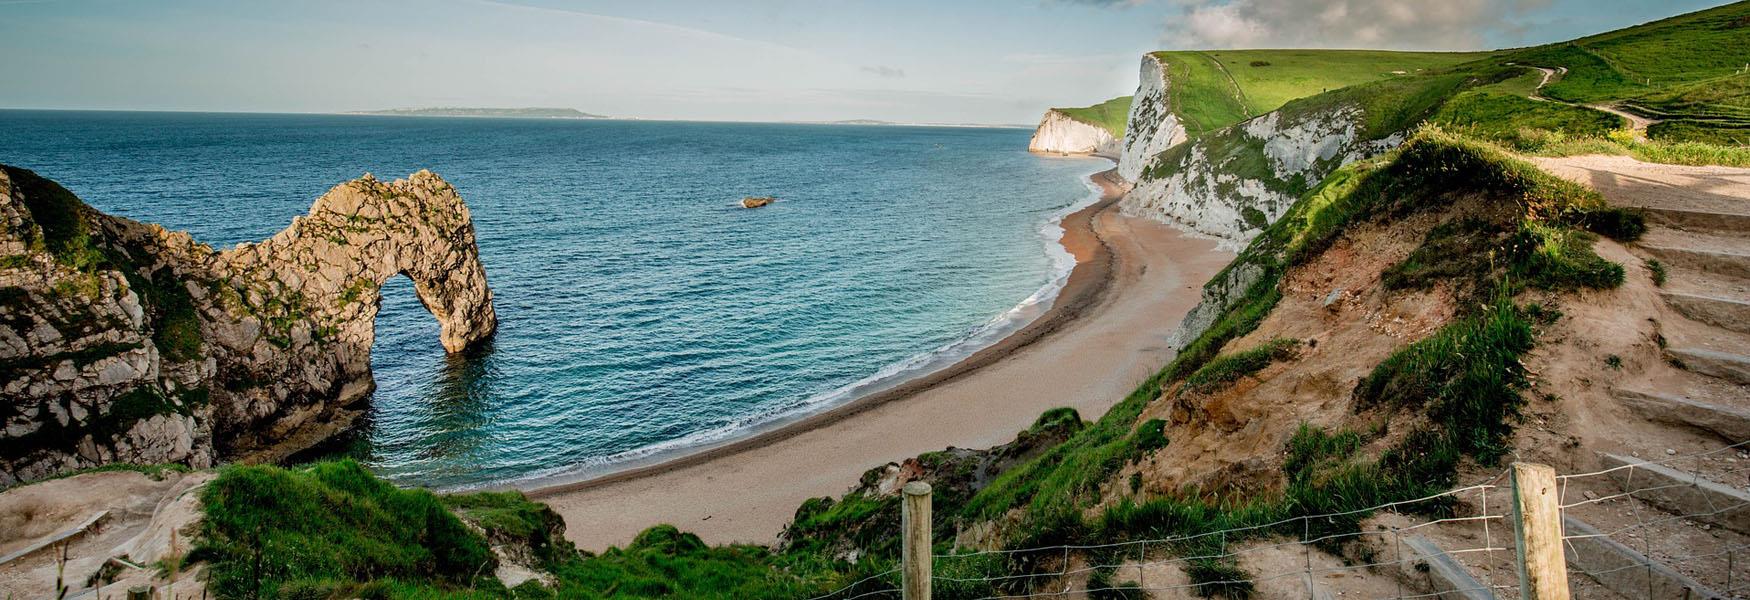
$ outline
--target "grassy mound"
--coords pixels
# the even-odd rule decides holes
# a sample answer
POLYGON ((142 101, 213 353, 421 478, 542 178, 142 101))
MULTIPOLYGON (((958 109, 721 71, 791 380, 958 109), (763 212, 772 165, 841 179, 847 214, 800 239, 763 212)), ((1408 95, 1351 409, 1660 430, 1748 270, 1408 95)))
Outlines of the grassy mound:
POLYGON ((1073 108, 1058 108, 1052 109, 1064 114, 1077 121, 1103 128, 1116 139, 1122 139, 1125 133, 1132 100, 1132 96, 1122 96, 1089 107, 1073 108))
POLYGON ((372 476, 355 462, 322 463, 296 471, 267 466, 231 466, 201 492, 205 514, 199 540, 189 559, 210 564, 209 586, 221 598, 272 598, 292 595, 293 590, 329 589, 379 580, 417 581, 444 589, 468 589, 491 575, 498 563, 484 539, 451 514, 434 494, 421 490, 402 490, 372 476))
MULTIPOLYGON (((1524 374, 1518 358, 1533 346, 1536 309, 1519 307, 1511 297, 1529 278, 1548 288, 1609 287, 1620 282, 1622 269, 1592 255, 1583 227, 1630 238, 1640 232, 1639 216, 1607 207, 1595 192, 1546 174, 1490 144, 1431 128, 1421 131, 1395 153, 1343 169, 1304 196, 1284 217, 1264 231, 1210 286, 1224 285, 1233 269, 1256 269, 1264 274, 1229 305, 1215 324, 1180 352, 1179 356, 1096 422, 1038 458, 1005 473, 967 503, 963 515, 972 520, 995 519, 1018 509, 1023 519, 1008 543, 1011 547, 1185 536, 1255 526, 1250 534, 1192 537, 1171 550, 1183 556, 1211 556, 1249 536, 1325 534, 1354 531, 1365 514, 1282 527, 1258 527, 1301 516, 1343 511, 1419 497, 1451 486, 1460 460, 1496 461, 1517 413, 1524 374), (1222 355, 1227 343, 1255 329, 1281 297, 1276 285, 1286 270, 1320 253, 1349 225, 1367 219, 1397 219, 1415 211, 1442 209, 1469 195, 1504 203, 1513 234, 1482 238, 1503 260, 1482 270, 1401 268, 1427 277, 1468 277, 1490 295, 1461 319, 1384 360, 1356 389, 1357 406, 1434 414, 1382 453, 1363 456, 1354 451, 1386 432, 1326 431, 1306 428, 1290 442, 1283 470, 1289 485, 1280 495, 1219 501, 1192 494, 1121 501, 1088 521, 1082 514, 1101 499, 1101 487, 1137 452, 1133 428, 1144 408, 1177 381, 1192 389, 1218 386, 1292 355, 1293 341, 1276 340, 1259 347, 1222 355)), ((1247 594, 1232 565, 1209 558, 1186 571, 1209 593, 1247 594)), ((1445 234, 1426 242, 1437 248, 1445 234)), ((1027 565, 1006 564, 1007 570, 1025 569, 1027 565)))
POLYGON ((832 563, 807 553, 780 555, 760 546, 707 547, 697 537, 665 524, 647 529, 625 548, 613 548, 597 556, 581 553, 563 538, 563 522, 549 509, 514 492, 437 495, 424 490, 395 488, 350 460, 315 464, 301 469, 239 465, 228 467, 200 493, 206 517, 187 563, 205 562, 210 569, 209 587, 219 598, 437 598, 462 599, 543 598, 793 598, 824 593, 874 572, 832 563), (514 547, 554 578, 551 587, 533 580, 508 590, 492 575, 499 563, 492 546, 514 547))

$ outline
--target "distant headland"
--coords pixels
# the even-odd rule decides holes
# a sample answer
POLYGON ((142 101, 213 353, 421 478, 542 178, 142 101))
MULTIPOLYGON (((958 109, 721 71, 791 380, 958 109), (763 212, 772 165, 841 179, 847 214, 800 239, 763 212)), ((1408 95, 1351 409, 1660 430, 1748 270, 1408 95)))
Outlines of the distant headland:
POLYGON ((588 113, 569 108, 492 108, 470 107, 432 107, 430 108, 403 108, 361 111, 353 111, 346 114, 448 117, 499 117, 522 118, 587 119, 607 119, 609 116, 588 113))

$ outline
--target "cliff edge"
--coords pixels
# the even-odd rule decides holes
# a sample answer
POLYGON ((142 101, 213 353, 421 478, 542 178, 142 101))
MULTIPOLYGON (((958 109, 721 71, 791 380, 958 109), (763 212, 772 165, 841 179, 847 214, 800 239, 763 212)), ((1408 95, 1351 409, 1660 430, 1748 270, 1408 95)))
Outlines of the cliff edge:
POLYGON ((1092 106, 1077 108, 1053 108, 1046 111, 1029 143, 1029 150, 1035 152, 1071 154, 1098 154, 1116 159, 1122 149, 1132 98, 1125 95, 1092 106))
POLYGON ((426 170, 387 184, 368 175, 332 188, 289 227, 265 241, 219 252, 183 233, 98 212, 61 186, 24 169, 0 166, 0 423, 0 487, 106 463, 179 463, 202 468, 224 458, 276 459, 316 443, 352 425, 362 410, 355 405, 374 389, 369 359, 381 286, 392 276, 406 275, 441 326, 441 344, 458 353, 494 333, 496 320, 468 209, 451 185, 426 170))

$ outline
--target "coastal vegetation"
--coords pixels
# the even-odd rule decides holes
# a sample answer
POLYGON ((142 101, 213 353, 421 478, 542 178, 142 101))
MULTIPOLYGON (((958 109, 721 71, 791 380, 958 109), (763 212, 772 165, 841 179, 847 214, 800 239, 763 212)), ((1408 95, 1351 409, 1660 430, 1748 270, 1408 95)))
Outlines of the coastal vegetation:
POLYGON ((1122 139, 1125 133, 1132 100, 1132 96, 1123 96, 1090 106, 1077 108, 1056 108, 1052 109, 1078 121, 1099 127, 1105 130, 1116 139, 1122 139))
POLYGON ((346 460, 292 468, 236 465, 224 468, 200 493, 205 513, 197 543, 181 563, 207 565, 209 589, 220 598, 317 598, 572 599, 669 597, 710 598, 791 598, 841 587, 856 570, 832 571, 827 561, 801 551, 781 556, 760 545, 708 547, 697 537, 668 525, 652 526, 626 546, 595 555, 580 552, 563 537, 564 521, 544 505, 532 502, 515 491, 440 495, 423 490, 398 488, 374 476, 355 462, 346 460), (532 578, 508 589, 494 573, 509 557, 549 575, 547 582, 532 578))
POLYGON ((1166 67, 1171 107, 1193 137, 1281 108, 1290 101, 1364 83, 1399 78, 1476 59, 1487 54, 1475 53, 1404 52, 1363 50, 1226 50, 1218 51, 1161 51, 1154 54, 1166 67))
MULTIPOLYGON (((1061 576, 1070 555, 1026 550, 1063 545, 1104 547, 1085 550, 1090 597, 1127 599, 1112 543, 1170 539, 1152 551, 1187 559, 1184 572, 1201 597, 1247 598, 1258 592, 1231 553, 1236 545, 1268 538, 1296 539, 1345 558, 1355 552, 1345 542, 1380 505, 1418 500, 1453 488, 1466 468, 1498 466, 1509 454, 1535 376, 1525 363, 1560 316, 1563 295, 1620 288, 1629 272, 1596 250, 1601 240, 1634 241, 1648 230, 1643 213, 1610 205, 1596 191, 1541 171, 1524 156, 1609 152, 1662 163, 1750 165, 1742 136, 1750 109, 1745 76, 1717 56, 1750 43, 1750 3, 1741 3, 1566 43, 1487 54, 1277 50, 1157 53, 1168 67, 1174 106, 1187 128, 1224 159, 1223 173, 1256 180, 1295 199, 1279 218, 1245 217, 1258 234, 1204 288, 1206 298, 1223 298, 1215 315, 1173 358, 1091 423, 1068 407, 1047 411, 1009 444, 986 450, 949 449, 872 469, 845 495, 803 501, 776 547, 710 544, 670 524, 654 524, 626 545, 597 554, 576 550, 556 512, 515 492, 436 493, 395 487, 350 460, 296 467, 232 464, 200 491, 204 514, 196 546, 176 564, 206 565, 209 588, 221 598, 798 598, 836 592, 848 597, 897 583, 899 497, 881 490, 901 471, 934 484, 936 598, 1026 593, 1061 576), (1208 410, 1198 400, 1240 389, 1306 358, 1319 341, 1266 325, 1299 299, 1285 293, 1286 282, 1361 229, 1402 234, 1406 252, 1374 268, 1381 296, 1450 306, 1450 313, 1358 364, 1336 415, 1320 423, 1299 421, 1248 488, 1146 481, 1140 466, 1185 444, 1174 428, 1208 410), (1404 142, 1374 157, 1337 166, 1320 179, 1276 177, 1261 143, 1234 126, 1267 111, 1299 116, 1342 106, 1359 109, 1358 136, 1404 142), (1642 140, 1623 117, 1591 107, 1605 103, 1660 120, 1642 140), (518 569, 533 574, 511 584, 498 574, 518 569)), ((127 264, 125 255, 93 249, 74 198, 53 186, 42 193, 43 246, 68 269, 127 264)), ((157 346, 167 356, 198 356, 200 341, 185 290, 128 267, 121 270, 151 309, 157 346)), ((172 399, 145 388, 118 400, 114 420, 186 410, 199 396, 172 399)), ((1122 136, 1130 97, 1064 113, 1122 136)), ((1163 152, 1148 177, 1159 177, 1193 151, 1185 143, 1163 152)), ((1449 497, 1404 508, 1427 517, 1451 516, 1457 507, 1449 497)), ((73 433, 44 427, 45 443, 71 443, 73 433)), ((1664 285, 1665 265, 1647 260, 1653 283, 1664 285)), ((1606 369, 1623 369, 1623 357, 1609 353, 1606 369)), ((350 286, 340 303, 359 299, 350 286)))

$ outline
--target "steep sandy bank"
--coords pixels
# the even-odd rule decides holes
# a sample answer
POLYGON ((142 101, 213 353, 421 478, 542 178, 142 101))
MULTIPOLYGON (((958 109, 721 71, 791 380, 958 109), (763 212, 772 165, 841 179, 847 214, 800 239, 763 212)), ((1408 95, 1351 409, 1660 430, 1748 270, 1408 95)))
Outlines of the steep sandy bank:
POLYGON ((641 528, 664 521, 697 533, 708 542, 772 542, 804 498, 840 494, 869 467, 949 446, 986 447, 1006 442, 1048 408, 1071 405, 1087 418, 1099 415, 1172 356, 1162 340, 1180 316, 1196 302, 1198 286, 1232 258, 1207 241, 1191 239, 1160 223, 1121 215, 1111 208, 1122 188, 1108 176, 1097 178, 1107 190, 1104 201, 1064 219, 1064 245, 1077 257, 1078 265, 1053 309, 1033 325, 951 369, 837 411, 723 449, 657 467, 597 480, 533 491, 532 495, 564 515, 573 541, 590 551, 627 543, 641 528))

